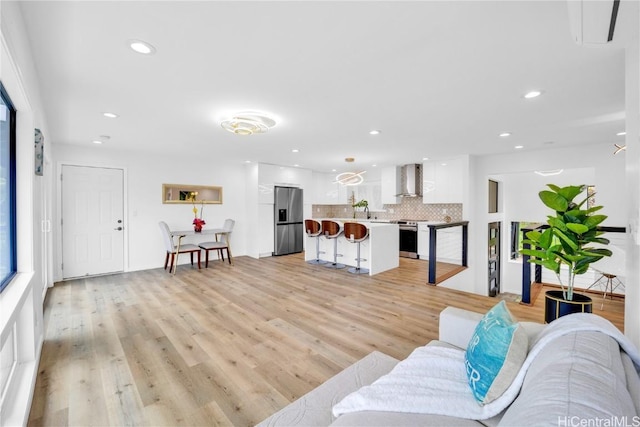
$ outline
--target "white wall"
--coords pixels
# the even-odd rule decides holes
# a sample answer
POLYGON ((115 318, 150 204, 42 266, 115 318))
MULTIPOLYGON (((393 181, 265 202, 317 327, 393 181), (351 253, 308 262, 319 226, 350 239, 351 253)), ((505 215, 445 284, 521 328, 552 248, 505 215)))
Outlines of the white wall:
POLYGON ((640 348, 640 288, 640 203, 640 94, 640 37, 638 33, 640 25, 640 9, 637 2, 626 2, 625 7, 629 7, 630 3, 637 7, 635 29, 636 33, 626 51, 625 63, 626 67, 626 142, 627 146, 626 157, 626 183, 625 200, 627 201, 628 225, 629 231, 627 241, 627 281, 625 301, 625 334, 640 348))
MULTIPOLYGON (((208 204, 204 206, 205 227, 222 227, 225 218, 233 218, 236 222, 231 239, 233 254, 237 256, 246 254, 246 236, 247 232, 244 164, 230 165, 207 156, 194 156, 190 153, 175 153, 170 156, 150 153, 111 150, 104 145, 94 146, 89 141, 87 147, 63 144, 54 145, 53 158, 58 172, 61 164, 74 164, 123 168, 125 172, 125 246, 129 248, 124 270, 131 271, 162 267, 165 259, 165 250, 158 225, 159 220, 165 221, 171 229, 191 229, 193 217, 192 205, 163 204, 161 199, 163 183, 223 186, 223 203, 219 205, 208 204)), ((60 188, 56 188, 57 193, 55 215, 54 239, 58 245, 54 259, 56 281, 63 277, 60 267, 61 241, 58 199, 60 188)), ((184 257, 181 262, 188 263, 188 257, 184 257)), ((60 179, 55 179, 57 187, 60 179)))
POLYGON ((50 145, 47 139, 47 127, 40 97, 35 66, 30 50, 18 4, 2 2, 0 7, 0 77, 17 111, 16 125, 17 149, 17 207, 18 273, 0 295, 0 346, 2 350, 3 370, 8 359, 16 362, 12 372, 5 383, 0 384, 0 392, 4 391, 4 397, 0 405, 0 425, 19 425, 27 423, 43 337, 43 323, 42 310, 44 293, 49 285, 50 267, 47 263, 47 234, 41 232, 40 222, 48 219, 49 211, 43 197, 49 185, 48 180, 49 172, 45 164, 45 177, 36 177, 34 173, 34 128, 40 128, 45 136, 45 158, 50 158, 50 145))

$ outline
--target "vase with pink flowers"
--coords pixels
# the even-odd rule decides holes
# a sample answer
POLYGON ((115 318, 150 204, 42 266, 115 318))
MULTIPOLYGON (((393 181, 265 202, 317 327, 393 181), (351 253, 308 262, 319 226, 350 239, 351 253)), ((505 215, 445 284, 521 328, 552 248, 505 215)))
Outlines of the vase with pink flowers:
POLYGON ((206 223, 202 217, 204 205, 204 200, 201 205, 200 212, 200 217, 198 217, 198 208, 194 205, 193 209, 194 217, 193 223, 195 232, 201 232, 203 227, 206 223))

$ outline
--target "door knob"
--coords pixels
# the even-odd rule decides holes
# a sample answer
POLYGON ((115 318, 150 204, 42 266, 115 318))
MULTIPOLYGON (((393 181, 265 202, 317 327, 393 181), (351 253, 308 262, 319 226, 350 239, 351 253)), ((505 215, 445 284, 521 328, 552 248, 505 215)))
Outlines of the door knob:
POLYGON ((118 228, 114 228, 114 230, 120 231, 124 228, 122 227, 116 227, 118 228))

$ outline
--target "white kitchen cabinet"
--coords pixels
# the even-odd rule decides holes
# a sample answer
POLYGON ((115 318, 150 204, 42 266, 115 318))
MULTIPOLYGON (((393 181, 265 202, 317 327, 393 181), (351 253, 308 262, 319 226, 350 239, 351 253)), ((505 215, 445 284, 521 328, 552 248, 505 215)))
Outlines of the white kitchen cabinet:
POLYGON ((381 197, 381 181, 365 181, 365 183, 350 188, 355 192, 355 201, 357 202, 361 200, 367 200, 370 212, 375 211, 379 211, 383 210, 383 205, 381 197))
POLYGON ((420 259, 428 259, 429 255, 429 232, 430 232, 428 224, 418 223, 418 254, 420 259))
POLYGON ((259 203, 273 203, 274 191, 274 186, 286 186, 299 187, 305 190, 304 195, 305 203, 308 203, 310 195, 306 192, 313 187, 312 173, 309 169, 295 168, 266 164, 259 164, 258 175, 258 197, 259 203))
POLYGON ((381 172, 381 200, 382 204, 400 204, 401 198, 395 196, 400 193, 399 185, 401 184, 400 179, 400 167, 394 166, 383 168, 381 172))
POLYGON ((423 163, 423 203, 464 203, 464 184, 468 174, 467 162, 465 158, 457 158, 441 161, 428 161, 423 163))
POLYGON ((312 204, 325 205, 338 204, 339 196, 339 191, 338 184, 334 182, 335 180, 332 174, 319 173, 313 172, 313 193, 311 198, 312 204))

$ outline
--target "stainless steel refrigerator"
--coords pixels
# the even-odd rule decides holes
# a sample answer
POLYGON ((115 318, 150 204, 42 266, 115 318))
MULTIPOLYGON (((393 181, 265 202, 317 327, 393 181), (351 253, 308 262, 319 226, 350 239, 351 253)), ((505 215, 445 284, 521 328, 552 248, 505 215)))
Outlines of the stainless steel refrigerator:
POLYGON ((280 187, 276 186, 274 189, 275 197, 275 242, 274 255, 284 255, 303 251, 303 192, 301 188, 287 187, 280 187))

